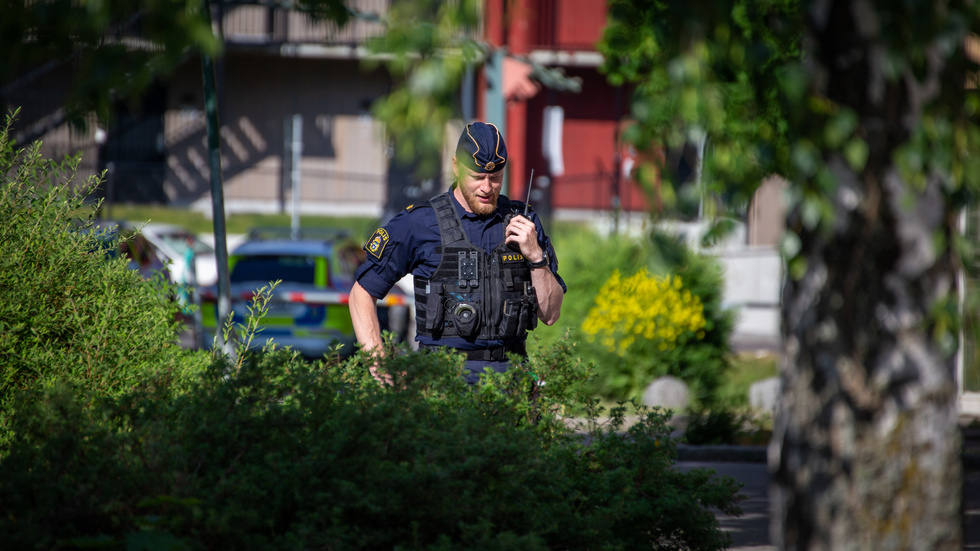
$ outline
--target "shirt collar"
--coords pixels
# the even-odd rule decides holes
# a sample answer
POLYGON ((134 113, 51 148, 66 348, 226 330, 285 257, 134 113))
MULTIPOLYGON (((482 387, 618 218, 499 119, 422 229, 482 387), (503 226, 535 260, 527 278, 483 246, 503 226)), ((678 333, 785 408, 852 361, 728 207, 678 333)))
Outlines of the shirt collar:
POLYGON ((466 210, 456 197, 454 191, 456 184, 454 183, 449 190, 449 194, 458 214, 461 219, 465 218, 477 220, 489 220, 495 218, 503 219, 502 206, 507 199, 502 195, 498 196, 498 203, 496 208, 493 212, 486 216, 481 216, 466 210))

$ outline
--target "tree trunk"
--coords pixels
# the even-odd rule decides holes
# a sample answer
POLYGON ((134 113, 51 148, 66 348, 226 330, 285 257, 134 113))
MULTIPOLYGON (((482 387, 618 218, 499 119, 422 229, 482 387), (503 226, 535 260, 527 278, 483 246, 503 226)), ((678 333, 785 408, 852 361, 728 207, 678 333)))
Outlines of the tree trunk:
MULTIPOLYGON (((936 46, 914 75, 910 70, 897 79, 886 78, 885 53, 890 24, 868 0, 826 0, 812 3, 807 14, 807 59, 817 95, 858 112, 861 134, 870 149, 865 169, 855 173, 838 153, 823 154, 837 187, 831 197, 833 220, 807 225, 799 209, 789 215, 790 229, 801 237, 800 257, 807 263, 801 278, 788 277, 783 296, 784 357, 782 368, 783 396, 777 410, 774 437, 770 447, 774 543, 781 549, 833 550, 900 549, 962 549, 960 445, 953 360, 934 337, 932 321, 937 304, 955 294, 955 265, 948 250, 955 217, 939 176, 929 175, 916 185, 903 180, 892 156, 920 121, 923 105, 935 100, 941 88, 963 82, 936 46)), ((816 178, 804 187, 816 189, 816 178)))

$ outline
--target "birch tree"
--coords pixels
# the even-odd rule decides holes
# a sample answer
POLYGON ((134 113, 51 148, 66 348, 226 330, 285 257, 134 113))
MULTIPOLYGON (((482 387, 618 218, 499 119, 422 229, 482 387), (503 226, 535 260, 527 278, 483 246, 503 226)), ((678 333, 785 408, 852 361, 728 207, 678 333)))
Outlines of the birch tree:
POLYGON ((953 355, 957 347, 957 273, 966 250, 957 233, 956 217, 976 193, 980 172, 975 61, 968 58, 966 45, 979 27, 980 6, 974 1, 885 2, 872 0, 669 2, 614 0, 602 46, 612 81, 635 83, 633 137, 640 146, 677 144, 691 130, 708 133, 710 146, 705 161, 706 184, 747 199, 764 174, 780 174, 790 182, 790 203, 783 249, 788 271, 782 299, 783 349, 781 373, 783 387, 770 453, 774 503, 773 536, 781 549, 960 549, 962 544, 960 509, 962 480, 953 355))

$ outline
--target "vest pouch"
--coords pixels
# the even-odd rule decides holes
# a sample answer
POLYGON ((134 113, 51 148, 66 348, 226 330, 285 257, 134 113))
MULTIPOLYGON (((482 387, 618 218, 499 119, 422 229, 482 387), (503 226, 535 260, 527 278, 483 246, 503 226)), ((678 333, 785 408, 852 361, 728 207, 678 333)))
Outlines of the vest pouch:
POLYGON ((490 315, 489 326, 493 331, 501 326, 504 313, 503 299, 505 290, 503 281, 500 275, 499 264, 494 263, 491 270, 491 280, 490 278, 491 290, 489 297, 490 304, 489 309, 490 315))
POLYGON ((524 315, 526 316, 526 330, 530 331, 535 329, 538 323, 537 308, 538 307, 535 288, 531 287, 528 294, 525 299, 524 315))
POLYGON ((517 336, 523 337, 528 330, 529 324, 529 320, 532 316, 531 310, 529 306, 526 302, 522 301, 522 305, 521 312, 517 329, 517 336))
POLYGON ((504 302, 502 319, 499 330, 501 337, 505 338, 520 337, 523 333, 520 326, 524 326, 525 330, 527 325, 523 318, 524 316, 523 299, 509 299, 504 302))
POLYGON ((538 323, 538 318, 536 314, 536 305, 529 305, 524 311, 527 319, 525 324, 527 332, 533 330, 537 327, 538 323))
POLYGON ((430 332, 435 333, 441 333, 443 328, 445 309, 443 295, 443 285, 439 283, 432 283, 430 291, 426 298, 426 310, 425 329, 430 332))
POLYGON ((467 302, 458 302, 453 309, 452 318, 453 324, 459 336, 469 339, 473 338, 478 334, 480 323, 479 305, 467 302))

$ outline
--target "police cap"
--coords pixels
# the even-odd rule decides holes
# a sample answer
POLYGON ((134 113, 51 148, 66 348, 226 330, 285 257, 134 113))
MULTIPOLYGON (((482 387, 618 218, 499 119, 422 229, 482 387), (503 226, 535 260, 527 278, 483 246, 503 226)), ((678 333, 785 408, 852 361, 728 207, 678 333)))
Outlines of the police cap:
POLYGON ((467 124, 460 136, 456 149, 456 160, 477 173, 494 173, 503 169, 507 159, 507 149, 503 138, 495 125, 481 122, 467 124))

